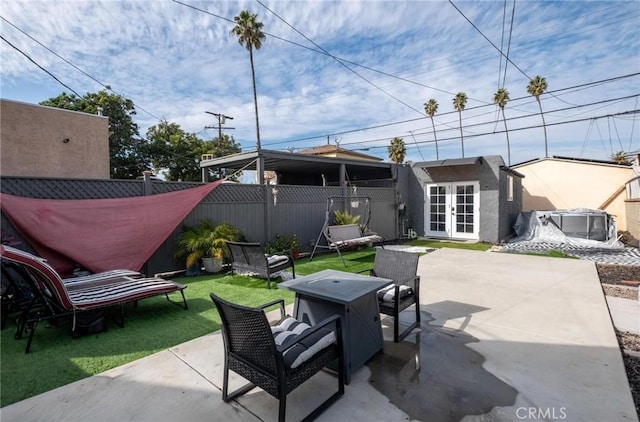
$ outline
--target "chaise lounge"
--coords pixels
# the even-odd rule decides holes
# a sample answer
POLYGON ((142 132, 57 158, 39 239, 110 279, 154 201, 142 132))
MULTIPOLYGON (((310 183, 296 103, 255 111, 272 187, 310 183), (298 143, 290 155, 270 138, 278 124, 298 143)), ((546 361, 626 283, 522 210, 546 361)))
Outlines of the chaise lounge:
POLYGON ((187 286, 172 281, 153 277, 147 279, 138 273, 127 270, 117 270, 84 277, 79 280, 68 279, 63 280, 55 270, 44 260, 31 254, 9 246, 0 245, 0 254, 2 259, 3 275, 7 277, 20 277, 22 283, 27 283, 33 294, 31 301, 22 307, 15 338, 21 338, 26 328, 29 332, 25 353, 29 353, 38 322, 69 316, 73 317, 72 332, 76 331, 76 320, 79 314, 85 311, 108 308, 117 306, 121 308, 121 326, 124 326, 124 304, 164 294, 169 302, 169 293, 180 292, 182 299, 181 307, 189 309, 183 292, 187 286))

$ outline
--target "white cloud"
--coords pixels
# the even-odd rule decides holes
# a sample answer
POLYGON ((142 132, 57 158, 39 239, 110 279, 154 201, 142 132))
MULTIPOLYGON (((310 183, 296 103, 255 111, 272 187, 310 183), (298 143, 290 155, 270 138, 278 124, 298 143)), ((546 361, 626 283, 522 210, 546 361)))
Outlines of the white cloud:
MULTIPOLYGON (((257 2, 225 2, 183 1, 220 17, 216 17, 172 1, 22 1, 8 0, 3 3, 3 17, 98 80, 134 101, 142 135, 160 116, 204 137, 216 136, 214 131, 203 129, 214 121, 205 111, 220 112, 234 117, 229 133, 248 150, 255 145, 255 120, 248 52, 229 33, 233 16, 245 8, 257 14, 267 33, 291 42, 268 36, 260 50, 254 52, 262 140, 265 148, 305 147, 326 142, 326 134, 350 148, 370 148, 369 152, 385 158, 389 138, 404 137, 412 160, 436 158, 430 119, 420 115, 427 99, 436 97, 440 106, 435 118, 441 158, 460 156, 459 122, 450 100, 461 90, 470 98, 462 115, 466 155, 506 154, 506 139, 491 100, 505 69, 497 50, 447 2, 390 1, 300 2, 273 1, 264 3, 274 12, 331 54, 366 67, 345 63, 354 73, 327 55, 312 51, 319 49, 257 2), (403 122, 370 130, 361 128, 403 122), (390 77, 370 69, 394 75, 405 80, 390 77), (297 141, 314 135, 317 139, 297 141)), ((512 163, 544 155, 544 139, 537 102, 526 93, 527 76, 544 75, 551 91, 640 71, 640 59, 637 48, 640 43, 640 3, 634 1, 554 2, 517 2, 509 54, 513 64, 507 66, 506 85, 512 99, 505 109, 512 146, 512 163)), ((557 111, 561 108, 640 93, 640 76, 575 91, 562 91, 542 97, 551 154, 605 158, 618 149, 640 149, 640 124, 631 115, 588 120, 592 117, 638 109, 637 97, 615 103, 557 111), (587 119, 581 123, 554 125, 576 119, 587 119)), ((1 97, 36 103, 66 90, 6 43, 2 43, 1 97)), ((100 91, 101 86, 1 20, 1 35, 79 93, 100 91)), ((503 2, 456 2, 457 6, 496 46, 507 45, 512 4, 507 3, 505 39, 503 35, 503 2)))

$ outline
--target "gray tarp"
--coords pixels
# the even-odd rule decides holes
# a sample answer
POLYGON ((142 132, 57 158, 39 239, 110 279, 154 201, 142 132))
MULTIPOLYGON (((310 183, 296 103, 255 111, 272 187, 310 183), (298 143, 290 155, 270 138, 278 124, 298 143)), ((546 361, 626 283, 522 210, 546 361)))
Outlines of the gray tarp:
MULTIPOLYGON (((514 227, 517 237, 510 240, 510 243, 526 241, 533 242, 567 244, 580 247, 591 248, 624 249, 624 245, 616 239, 616 227, 614 219, 610 215, 597 210, 575 209, 573 210, 547 211, 539 211, 521 212, 518 217, 514 227), (606 221, 607 227, 605 227, 607 241, 602 241, 571 236, 568 235, 562 230, 557 222, 563 216, 579 216, 582 215, 592 215, 607 216, 600 221, 606 221)), ((585 231, 589 231, 589 227, 585 227, 585 231)))

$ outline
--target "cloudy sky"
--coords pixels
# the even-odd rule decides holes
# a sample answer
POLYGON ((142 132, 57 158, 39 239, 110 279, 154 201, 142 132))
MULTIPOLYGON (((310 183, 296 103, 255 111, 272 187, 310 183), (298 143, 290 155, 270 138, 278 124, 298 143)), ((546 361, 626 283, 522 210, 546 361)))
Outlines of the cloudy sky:
POLYGON ((432 97, 440 103, 434 122, 440 159, 461 157, 459 116, 451 102, 457 92, 464 92, 469 98, 462 116, 465 156, 500 154, 507 162, 507 145, 503 121, 491 99, 498 88, 505 86, 512 100, 504 108, 510 135, 512 164, 544 156, 544 134, 537 101, 525 91, 530 78, 539 75, 547 79, 548 91, 540 97, 547 125, 549 155, 607 159, 615 152, 640 150, 640 2, 634 1, 413 1, 157 1, 26 1, 4 0, 0 8, 1 98, 36 103, 66 92, 96 92, 107 86, 135 103, 141 134, 164 118, 205 139, 216 137, 218 131, 204 128, 218 123, 207 111, 233 116, 226 131, 247 151, 255 148, 255 120, 249 54, 230 33, 234 16, 245 9, 257 14, 266 36, 261 49, 254 53, 262 146, 272 150, 300 149, 328 142, 386 159, 390 138, 402 137, 408 148, 407 159, 417 161, 437 158, 431 121, 424 113, 424 103, 432 97), (53 74, 64 86, 39 67, 53 74))

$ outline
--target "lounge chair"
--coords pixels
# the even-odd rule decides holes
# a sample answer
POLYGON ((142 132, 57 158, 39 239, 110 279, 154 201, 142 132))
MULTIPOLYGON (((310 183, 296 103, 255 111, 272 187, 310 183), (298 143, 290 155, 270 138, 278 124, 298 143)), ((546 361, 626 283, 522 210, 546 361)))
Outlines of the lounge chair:
POLYGON ((93 279, 89 276, 78 282, 64 281, 55 270, 45 261, 31 254, 12 247, 1 245, 0 249, 2 260, 2 266, 6 269, 5 273, 20 277, 29 284, 34 296, 29 306, 22 310, 15 338, 21 338, 25 330, 30 331, 25 352, 29 353, 37 324, 42 321, 55 319, 66 316, 73 316, 72 333, 76 328, 76 318, 80 312, 117 306, 121 307, 121 325, 124 326, 124 304, 164 294, 170 302, 180 304, 170 300, 168 294, 177 291, 181 293, 183 309, 189 309, 183 292, 186 286, 173 281, 156 278, 146 278, 126 276, 127 270, 116 272, 98 274, 93 279))

